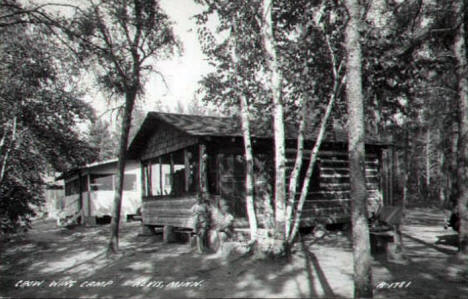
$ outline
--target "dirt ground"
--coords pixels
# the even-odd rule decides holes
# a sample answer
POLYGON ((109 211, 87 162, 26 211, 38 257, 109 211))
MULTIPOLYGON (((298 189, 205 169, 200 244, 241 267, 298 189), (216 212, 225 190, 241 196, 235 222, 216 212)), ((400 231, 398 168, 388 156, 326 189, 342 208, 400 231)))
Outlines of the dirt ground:
MULTIPOLYGON (((0 241, 0 295, 4 297, 49 298, 105 297, 114 298, 246 298, 250 297, 261 298, 351 298, 353 294, 352 267, 352 249, 348 232, 334 231, 305 235, 293 250, 292 257, 287 261, 261 261, 239 255, 199 254, 187 244, 163 244, 161 236, 142 236, 139 222, 122 224, 120 245, 122 254, 112 259, 104 257, 109 230, 109 225, 90 227, 78 227, 71 229, 57 228, 54 221, 42 221, 34 222, 33 229, 26 234, 0 241)), ((375 298, 468 298, 468 269, 456 260, 456 236, 453 231, 443 229, 444 215, 440 211, 429 209, 415 209, 408 211, 403 230, 405 254, 408 259, 406 264, 388 262, 383 253, 373 257, 373 279, 375 298)))

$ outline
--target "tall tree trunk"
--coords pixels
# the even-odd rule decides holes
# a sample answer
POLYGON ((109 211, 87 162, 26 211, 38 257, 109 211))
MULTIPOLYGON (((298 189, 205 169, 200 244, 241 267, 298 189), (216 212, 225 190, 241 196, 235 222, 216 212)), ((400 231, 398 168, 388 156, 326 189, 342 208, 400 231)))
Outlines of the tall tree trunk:
POLYGON ((454 51, 457 62, 457 67, 456 71, 458 82, 458 104, 459 120, 458 156, 459 156, 457 172, 457 187, 458 191, 457 206, 460 218, 459 241, 459 251, 461 255, 468 256, 468 169, 468 86, 467 69, 468 65, 467 60, 465 33, 465 10, 466 0, 458 0, 455 5, 455 14, 457 18, 458 29, 455 38, 454 47, 454 51))
POLYGON ((117 167, 118 171, 116 177, 116 187, 114 195, 114 199, 111 224, 110 239, 107 254, 115 253, 118 251, 119 241, 119 230, 121 206, 124 177, 125 165, 127 153, 128 140, 131 123, 132 113, 136 98, 137 92, 137 88, 132 88, 126 92, 124 111, 122 121, 122 129, 119 144, 118 162, 117 167))
POLYGON ((405 136, 404 155, 404 165, 403 182, 402 201, 402 205, 406 205, 408 203, 409 195, 409 181, 410 163, 409 159, 410 155, 410 145, 409 130, 408 119, 406 119, 405 122, 405 128, 404 132, 405 136))
POLYGON ((373 294, 372 286, 371 263, 368 223, 366 206, 367 194, 365 175, 365 130, 363 102, 362 81, 362 57, 360 41, 360 6, 358 0, 345 0, 345 5, 348 11, 349 19, 345 32, 345 46, 347 58, 346 67, 346 76, 353 79, 347 80, 346 87, 348 117, 348 151, 350 164, 350 174, 352 209, 352 225, 353 245, 355 298, 372 298, 373 294))
POLYGON ((272 0, 263 0, 263 28, 262 32, 268 70, 271 74, 271 90, 273 101, 273 123, 274 137, 275 159, 275 219, 276 231, 285 239, 284 229, 285 227, 286 201, 286 180, 285 157, 285 140, 284 117, 284 110, 281 97, 282 89, 282 76, 277 57, 272 18, 272 0))
MULTIPOLYGON (((432 159, 432 146, 431 132, 429 126, 427 129, 426 127, 425 146, 425 167, 426 172, 425 185, 426 191, 430 191, 431 175, 431 169, 432 163, 431 165, 432 159)), ((428 194, 427 192, 426 195, 428 194)))
POLYGON ((241 115, 242 130, 243 134, 246 165, 246 199, 247 213, 249 222, 250 230, 251 240, 255 240, 257 236, 257 230, 258 228, 255 210, 254 199, 255 190, 254 187, 254 165, 251 142, 250 128, 250 124, 247 99, 243 93, 240 97, 241 115))
MULTIPOLYGON (((242 89, 244 88, 239 81, 237 86, 239 94, 239 101, 241 113, 241 123, 244 146, 244 155, 246 163, 246 179, 245 183, 246 189, 246 206, 249 223, 251 240, 256 240, 258 227, 255 209, 255 188, 254 165, 254 161, 251 144, 250 123, 248 104, 246 96, 242 89)), ((237 44, 236 39, 239 38, 236 33, 236 26, 232 26, 231 29, 232 39, 231 37, 232 47, 231 55, 236 73, 240 74, 242 72, 238 69, 240 64, 240 58, 237 49, 237 44)))
POLYGON ((297 185, 300 172, 302 168, 303 157, 304 149, 304 136, 308 109, 307 108, 307 104, 303 99, 303 101, 300 113, 300 121, 299 125, 297 143, 296 158, 294 166, 289 179, 288 198, 286 206, 286 220, 285 235, 289 240, 290 233, 293 226, 293 212, 295 205, 295 201, 297 192, 297 185))

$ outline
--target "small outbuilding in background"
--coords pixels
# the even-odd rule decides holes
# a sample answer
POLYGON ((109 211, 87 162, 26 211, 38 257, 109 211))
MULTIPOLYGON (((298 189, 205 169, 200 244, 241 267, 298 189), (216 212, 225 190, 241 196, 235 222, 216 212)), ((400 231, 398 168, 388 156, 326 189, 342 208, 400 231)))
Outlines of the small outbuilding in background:
MULTIPOLYGON (((112 212, 117 169, 117 159, 93 163, 72 169, 59 176, 56 180, 64 180, 65 192, 65 196, 57 201, 57 207, 60 212, 58 221, 62 224, 78 223, 87 224, 94 224, 101 219, 110 219, 112 212)), ((124 218, 128 215, 137 214, 141 204, 141 176, 140 163, 133 161, 126 161, 121 214, 124 218)))

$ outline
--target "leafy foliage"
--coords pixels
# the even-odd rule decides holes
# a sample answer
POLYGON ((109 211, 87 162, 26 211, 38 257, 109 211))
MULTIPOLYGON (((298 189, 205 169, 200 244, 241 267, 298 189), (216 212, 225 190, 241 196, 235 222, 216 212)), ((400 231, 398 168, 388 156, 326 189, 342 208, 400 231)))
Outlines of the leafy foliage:
POLYGON ((395 198, 403 198, 405 193, 409 203, 430 201, 435 204, 453 197, 450 185, 455 173, 453 164, 456 158, 452 143, 457 141, 453 134, 457 121, 456 80, 454 72, 455 61, 451 51, 456 26, 452 3, 444 1, 389 1, 375 10, 370 10, 367 15, 367 31, 363 34, 366 38, 363 49, 365 59, 364 68, 364 85, 366 97, 366 111, 368 130, 377 135, 385 134, 393 136, 399 146, 398 161, 401 168, 396 177, 403 178, 408 174, 408 181, 400 179, 395 186, 395 198))
POLYGON ((137 88, 139 92, 143 92, 142 80, 146 72, 155 71, 151 62, 172 55, 177 48, 178 42, 172 31, 168 16, 159 8, 159 1, 123 1, 100 1, 96 3, 89 1, 83 8, 76 6, 71 7, 76 16, 70 19, 66 18, 59 20, 55 25, 68 36, 70 41, 69 45, 80 58, 96 72, 99 82, 104 90, 121 96, 126 94, 129 89, 137 88))
MULTIPOLYGON (((209 7, 205 12, 197 16, 199 27, 198 31, 203 50, 216 70, 203 78, 201 92, 204 96, 204 100, 222 107, 229 113, 235 113, 238 105, 236 93, 241 89, 251 101, 250 110, 253 118, 267 118, 271 111, 271 100, 268 94, 263 46, 261 39, 261 1, 227 1, 228 3, 217 1, 200 1, 209 7), (234 62, 231 57, 233 37, 239 54, 239 61, 234 62), (215 32, 209 31, 210 18, 216 18, 220 22, 215 32), (239 71, 235 72, 236 67, 239 71)), ((343 8, 339 8, 331 1, 306 1, 276 1, 273 8, 274 31, 281 71, 284 78, 282 94, 287 121, 296 122, 302 97, 306 99, 311 108, 321 110, 326 106, 323 98, 328 97, 333 85, 332 63, 330 57, 332 50, 338 62, 342 60, 343 51, 341 43, 344 18, 338 15, 344 13, 343 8)))
MULTIPOLYGON (((72 61, 57 44, 55 40, 44 34, 40 27, 36 27, 29 24, 22 24, 22 19, 14 14, 11 18, 2 18, 2 20, 10 20, 14 24, 0 28, 0 166, 0 196, 2 231, 14 231, 20 223, 27 224, 30 216, 35 215, 31 205, 40 205, 43 200, 43 175, 50 166, 57 171, 62 171, 73 165, 80 165, 92 159, 94 154, 86 142, 80 139, 79 132, 75 129, 78 122, 93 118, 92 110, 80 98, 71 79, 79 72, 70 62, 72 61)), ((12 13, 8 5, 0 6, 0 15, 5 16, 12 13)))
POLYGON ((88 130, 88 141, 90 145, 94 148, 97 153, 97 160, 102 161, 114 158, 116 157, 117 139, 113 135, 110 126, 109 122, 101 119, 98 119, 92 122, 88 130))

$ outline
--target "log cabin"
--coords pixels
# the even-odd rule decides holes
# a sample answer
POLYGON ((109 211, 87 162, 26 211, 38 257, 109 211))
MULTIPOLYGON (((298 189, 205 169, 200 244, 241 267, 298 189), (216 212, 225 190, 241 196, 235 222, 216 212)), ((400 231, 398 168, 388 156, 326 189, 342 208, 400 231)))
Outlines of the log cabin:
MULTIPOLYGON (((67 223, 79 217, 81 224, 95 224, 97 220, 105 218, 110 219, 112 213, 117 167, 117 159, 108 160, 89 164, 71 169, 61 174, 56 180, 64 180, 65 190, 65 196, 61 198, 57 205, 60 211, 60 221, 67 223)), ((140 163, 130 160, 126 162, 122 200, 121 215, 124 216, 136 214, 141 205, 141 178, 140 163)))
MULTIPOLYGON (((248 227, 245 203, 245 171, 243 139, 239 120, 231 117, 218 117, 149 112, 129 146, 128 157, 141 163, 142 220, 144 225, 150 227, 163 227, 167 226, 194 231, 197 225, 194 208, 202 193, 210 204, 219 208, 225 213, 233 216, 235 229, 248 227)), ((330 128, 321 146, 311 181, 301 220, 301 227, 312 226, 318 222, 335 223, 350 221, 350 201, 349 196, 350 186, 347 153, 346 134, 344 130, 330 128)), ((265 209, 261 199, 271 198, 274 186, 273 143, 271 123, 251 123, 252 144, 254 156, 256 209, 259 220, 260 227, 265 226, 265 209)), ((381 200, 381 169, 382 153, 389 145, 385 143, 369 138, 366 142, 366 179, 370 199, 381 200)), ((291 173, 296 156, 297 130, 295 125, 286 123, 286 136, 287 174, 291 173)), ((308 162, 308 157, 315 141, 317 130, 307 130, 305 137, 304 165, 299 182, 303 180, 308 162)))

